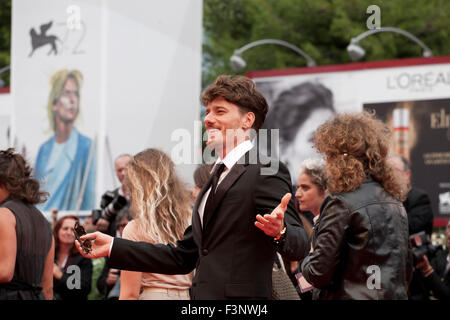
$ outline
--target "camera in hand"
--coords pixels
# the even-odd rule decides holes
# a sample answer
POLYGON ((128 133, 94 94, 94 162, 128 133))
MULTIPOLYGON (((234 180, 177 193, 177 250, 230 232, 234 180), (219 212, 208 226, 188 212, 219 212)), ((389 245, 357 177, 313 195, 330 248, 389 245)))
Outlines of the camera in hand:
POLYGON ((431 243, 429 235, 428 235, 424 231, 417 233, 410 236, 410 240, 412 247, 412 252, 414 265, 416 265, 422 261, 425 255, 429 258, 433 257, 436 252, 438 248, 431 243))
POLYGON ((127 205, 128 201, 126 198, 120 195, 115 196, 114 192, 107 191, 102 197, 100 205, 101 209, 97 209, 92 211, 92 217, 94 225, 101 218, 105 219, 109 221, 113 219, 117 213, 127 205))

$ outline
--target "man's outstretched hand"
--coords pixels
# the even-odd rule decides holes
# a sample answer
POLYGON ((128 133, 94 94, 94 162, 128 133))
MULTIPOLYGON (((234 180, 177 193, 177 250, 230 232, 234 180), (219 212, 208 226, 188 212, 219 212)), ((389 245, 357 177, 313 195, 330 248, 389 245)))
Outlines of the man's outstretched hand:
POLYGON ((103 233, 99 232, 95 232, 93 233, 89 233, 79 238, 82 240, 88 239, 92 241, 91 243, 92 251, 88 254, 82 249, 79 242, 75 239, 75 244, 78 250, 84 257, 93 259, 108 256, 109 254, 110 247, 113 237, 103 233))
POLYGON ((262 230, 267 235, 273 237, 277 237, 284 228, 284 214, 286 210, 292 195, 290 193, 286 193, 281 200, 281 202, 270 214, 266 214, 262 217, 259 213, 256 217, 257 221, 255 221, 255 226, 262 230))

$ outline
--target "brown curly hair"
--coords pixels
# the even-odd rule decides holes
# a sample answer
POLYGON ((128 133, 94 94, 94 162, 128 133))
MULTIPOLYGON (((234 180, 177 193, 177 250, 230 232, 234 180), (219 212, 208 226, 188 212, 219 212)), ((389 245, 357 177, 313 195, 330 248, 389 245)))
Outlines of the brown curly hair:
POLYGON ((9 193, 9 198, 15 200, 21 200, 31 204, 41 203, 46 201, 48 193, 41 191, 39 182, 31 176, 32 169, 23 157, 19 154, 15 153, 15 149, 9 148, 9 149, 0 151, 0 183, 3 184, 6 189, 9 193))
POLYGON ((314 146, 318 151, 326 156, 329 192, 340 193, 353 191, 360 186, 367 177, 371 177, 382 185, 387 192, 402 201, 406 198, 406 189, 402 187, 396 173, 386 162, 390 147, 391 131, 383 122, 375 118, 374 113, 364 112, 352 114, 348 113, 338 115, 320 126, 315 133, 314 146))

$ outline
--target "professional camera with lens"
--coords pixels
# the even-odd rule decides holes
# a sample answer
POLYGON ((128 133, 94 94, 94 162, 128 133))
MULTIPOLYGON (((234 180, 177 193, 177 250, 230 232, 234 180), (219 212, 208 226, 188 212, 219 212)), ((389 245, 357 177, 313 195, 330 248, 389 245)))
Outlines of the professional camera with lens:
POLYGON ((410 236, 410 240, 412 247, 412 252, 414 265, 416 265, 423 260, 425 254, 430 260, 434 256, 438 248, 431 243, 429 235, 423 231, 418 233, 417 233, 410 236))
POLYGON ((117 213, 127 205, 128 201, 126 198, 120 195, 115 195, 114 192, 108 191, 102 197, 100 205, 101 209, 97 209, 92 211, 92 215, 93 223, 96 224, 99 219, 102 218, 110 221, 114 218, 117 213))
POLYGON ((102 210, 104 209, 114 200, 115 196, 114 192, 110 191, 108 191, 104 193, 101 199, 100 206, 102 210))

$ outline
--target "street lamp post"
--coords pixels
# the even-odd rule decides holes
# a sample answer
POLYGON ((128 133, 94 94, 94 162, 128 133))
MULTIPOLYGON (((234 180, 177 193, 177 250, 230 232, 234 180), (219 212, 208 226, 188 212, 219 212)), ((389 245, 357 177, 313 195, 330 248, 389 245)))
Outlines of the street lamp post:
POLYGON ((242 53, 247 50, 256 46, 266 44, 271 44, 280 45, 291 49, 296 52, 307 60, 307 66, 309 67, 316 66, 316 62, 308 55, 298 47, 287 42, 282 40, 272 39, 263 39, 256 41, 252 42, 234 51, 233 55, 230 58, 230 64, 234 71, 239 71, 246 66, 246 62, 242 57, 242 53))
POLYGON ((416 43, 422 47, 423 51, 423 57, 429 57, 434 56, 430 48, 429 48, 421 41, 416 37, 408 32, 397 28, 391 27, 383 27, 381 28, 369 30, 361 34, 356 37, 351 39, 350 43, 347 47, 347 51, 350 57, 353 61, 357 61, 361 59, 365 55, 365 51, 358 43, 363 39, 373 34, 384 32, 392 32, 400 34, 408 38, 416 43))

